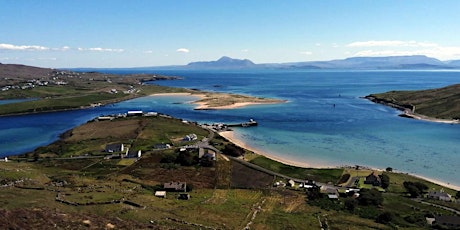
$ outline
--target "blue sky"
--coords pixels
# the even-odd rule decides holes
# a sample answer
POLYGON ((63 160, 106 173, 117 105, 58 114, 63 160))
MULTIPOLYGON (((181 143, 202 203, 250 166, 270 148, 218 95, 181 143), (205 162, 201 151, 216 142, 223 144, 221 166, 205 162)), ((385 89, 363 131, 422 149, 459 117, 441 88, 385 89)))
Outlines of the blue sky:
POLYGON ((363 56, 425 55, 443 60, 460 59, 460 13, 460 1, 456 0, 302 0, 295 1, 247 0, 220 1, 216 0, 119 0, 39 0, 0 0, 0 63, 15 63, 46 67, 123 67, 179 65, 195 61, 215 60, 225 55, 235 58, 247 58, 256 63, 276 63, 340 59, 348 57, 363 56))

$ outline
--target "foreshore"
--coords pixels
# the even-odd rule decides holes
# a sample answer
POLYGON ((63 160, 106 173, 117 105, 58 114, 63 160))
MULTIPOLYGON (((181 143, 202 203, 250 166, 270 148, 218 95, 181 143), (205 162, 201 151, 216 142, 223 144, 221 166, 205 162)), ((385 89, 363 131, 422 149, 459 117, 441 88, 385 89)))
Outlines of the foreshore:
POLYGON ((163 93, 151 94, 151 96, 185 96, 198 97, 199 99, 190 103, 197 105, 194 109, 197 110, 211 110, 232 109, 255 105, 274 104, 287 102, 283 100, 271 99, 259 98, 247 96, 236 95, 225 93, 210 93, 204 92, 202 93, 163 93))
POLYGON ((434 118, 411 112, 412 111, 405 110, 403 114, 400 115, 400 116, 414 119, 426 121, 441 123, 452 124, 460 124, 460 120, 454 120, 442 119, 434 118))
POLYGON ((431 122, 433 122, 451 124, 460 124, 460 120, 456 119, 443 119, 431 117, 425 115, 419 114, 414 112, 415 110, 413 106, 412 110, 408 108, 408 106, 401 105, 394 102, 390 102, 384 99, 378 98, 374 96, 370 95, 363 97, 364 98, 378 104, 381 104, 387 106, 392 107, 399 110, 403 112, 403 113, 398 116, 414 119, 431 122))
MULTIPOLYGON (((342 168, 339 166, 323 165, 319 164, 311 163, 300 162, 289 160, 274 156, 269 153, 256 148, 250 146, 243 140, 239 138, 235 135, 234 131, 225 131, 223 132, 219 132, 219 136, 220 135, 229 141, 243 148, 251 151, 255 153, 284 164, 298 167, 307 168, 342 168)), ((440 181, 440 180, 433 179, 415 174, 407 173, 407 174, 427 181, 449 188, 460 191, 460 186, 440 181)), ((371 170, 380 171, 384 171, 384 169, 374 168, 370 168, 371 170)), ((400 173, 405 173, 403 172, 397 172, 400 173)), ((368 168, 370 167, 365 167, 368 168)))

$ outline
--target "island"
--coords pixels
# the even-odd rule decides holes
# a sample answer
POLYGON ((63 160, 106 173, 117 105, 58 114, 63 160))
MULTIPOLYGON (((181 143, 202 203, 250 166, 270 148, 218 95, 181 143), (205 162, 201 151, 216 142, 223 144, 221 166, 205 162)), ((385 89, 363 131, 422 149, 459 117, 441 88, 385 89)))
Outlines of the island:
POLYGON ((392 91, 384 93, 375 94, 371 94, 365 97, 367 99, 373 102, 393 107, 404 112, 401 116, 406 117, 435 122, 460 124, 460 84, 454 84, 456 85, 447 86, 442 88, 411 91, 392 91))

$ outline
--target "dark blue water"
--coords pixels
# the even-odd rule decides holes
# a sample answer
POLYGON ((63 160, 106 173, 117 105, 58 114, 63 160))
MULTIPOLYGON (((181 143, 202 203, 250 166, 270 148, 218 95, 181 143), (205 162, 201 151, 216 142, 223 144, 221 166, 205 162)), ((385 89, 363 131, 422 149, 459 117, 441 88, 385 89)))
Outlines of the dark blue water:
MULTIPOLYGON (((221 72, 199 71, 155 71, 159 73, 185 77, 185 80, 153 82, 162 85, 191 88, 209 91, 226 92, 284 99, 289 103, 270 105, 261 105, 231 110, 195 111, 192 105, 184 103, 192 99, 184 96, 166 97, 146 97, 94 109, 44 114, 0 118, 0 155, 21 153, 56 140, 59 134, 98 115, 124 112, 131 110, 155 111, 181 118, 201 122, 239 122, 254 118, 261 124, 257 127, 236 130, 236 136, 246 141, 248 145, 277 157, 306 164, 329 166, 357 164, 380 168, 391 167, 398 170, 416 174, 460 185, 459 171, 460 165, 460 126, 427 122, 397 117, 399 111, 359 98, 368 94, 396 90, 407 90, 435 88, 460 82, 460 72, 440 71, 292 71, 266 70, 262 71, 243 71, 221 72)), ((112 70, 116 72, 135 72, 132 70, 112 70)))

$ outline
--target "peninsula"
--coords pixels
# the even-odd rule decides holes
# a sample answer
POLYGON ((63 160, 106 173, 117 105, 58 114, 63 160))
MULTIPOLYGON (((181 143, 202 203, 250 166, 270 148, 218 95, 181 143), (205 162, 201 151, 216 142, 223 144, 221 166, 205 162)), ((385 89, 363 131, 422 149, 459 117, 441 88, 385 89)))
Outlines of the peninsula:
POLYGON ((182 93, 199 96, 197 109, 224 109, 255 104, 280 103, 285 101, 279 100, 232 94, 204 92, 197 90, 167 87, 155 85, 149 82, 160 80, 177 80, 181 77, 152 74, 136 74, 122 75, 93 72, 79 72, 42 68, 20 65, 0 64, 0 100, 17 99, 31 99, 14 103, 0 104, 0 115, 10 115, 79 109, 100 106, 130 99, 147 96, 154 94, 173 93, 182 93))
POLYGON ((396 224, 401 229, 414 229, 427 226, 425 217, 440 218, 458 213, 458 204, 439 200, 434 196, 430 198, 422 194, 444 194, 452 200, 456 191, 406 174, 392 172, 391 167, 384 171, 377 171, 361 167, 320 169, 295 167, 271 160, 235 145, 207 126, 161 114, 146 114, 142 116, 131 116, 100 120, 96 119, 64 133, 58 141, 21 156, 12 157, 0 163, 0 212, 5 218, 0 219, 0 225, 18 229, 30 228, 43 229, 206 229, 320 229, 326 226, 332 229, 390 229, 396 224))
POLYGON ((392 91, 384 93, 375 94, 371 94, 365 97, 365 98, 374 102, 382 104, 396 108, 405 112, 400 116, 435 122, 450 123, 460 123, 460 84, 458 84, 440 88, 434 89, 411 91, 392 91))

